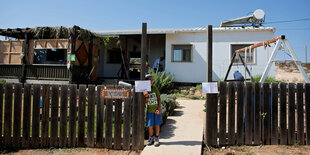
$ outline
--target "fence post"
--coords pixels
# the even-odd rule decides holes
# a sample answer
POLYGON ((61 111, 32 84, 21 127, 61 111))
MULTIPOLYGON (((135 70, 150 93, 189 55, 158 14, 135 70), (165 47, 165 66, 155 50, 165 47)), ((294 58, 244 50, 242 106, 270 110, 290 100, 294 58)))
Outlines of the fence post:
POLYGON ((244 83, 242 82, 238 82, 237 85, 237 144, 239 145, 243 145, 244 143, 244 124, 243 120, 244 114, 244 83))
POLYGON ((254 94, 254 123, 254 145, 262 144, 261 143, 261 119, 261 90, 260 92, 261 84, 259 83, 255 83, 254 94))
POLYGON ((307 94, 310 94, 310 83, 306 83, 305 86, 305 99, 306 113, 305 118, 306 116, 306 129, 307 145, 310 145, 310 95, 307 94))
POLYGON ((302 83, 298 83, 297 86, 297 141, 299 145, 304 145, 304 116, 303 99, 303 85, 302 83))
MULTIPOLYGON (((95 105, 95 87, 94 85, 90 85, 88 88, 88 107, 87 124, 87 146, 90 147, 94 147, 94 121, 95 105)), ((100 91, 99 89, 98 91, 100 91)), ((97 107, 98 109, 98 106, 97 107)))
POLYGON ((78 111, 78 146, 80 147, 84 147, 85 145, 85 112, 86 96, 86 85, 80 85, 79 88, 79 94, 78 111))
POLYGON ((263 91, 262 89, 263 95, 263 107, 262 111, 263 119, 263 144, 268 145, 270 144, 270 134, 271 130, 270 125, 271 114, 270 113, 270 104, 269 100, 270 96, 270 88, 268 83, 263 83, 263 91))
MULTIPOLYGON (((217 94, 207 94, 206 101, 206 109, 207 107, 206 119, 205 142, 206 145, 217 145, 217 100, 217 94), (215 128, 214 126, 215 124, 215 128)), ((212 41, 213 34, 212 29, 212 25, 208 25, 207 42, 208 40, 207 49, 207 82, 212 82, 212 47, 213 39, 212 41)))
POLYGON ((246 85, 246 104, 245 109, 246 107, 245 114, 245 144, 247 145, 251 145, 252 143, 252 103, 253 105, 252 96, 252 84, 251 82, 247 82, 246 85))
MULTIPOLYGON (((234 145, 235 143, 235 84, 234 82, 230 82, 228 88, 228 145, 234 145)), ((216 117, 212 119, 216 119, 218 117, 216 117)))
POLYGON ((288 92, 288 124, 288 144, 291 145, 295 144, 296 140, 295 129, 295 84, 293 83, 289 83, 288 92))
MULTIPOLYGON (((29 148, 30 144, 30 123, 31 105, 31 85, 29 84, 25 84, 24 89, 24 96, 23 119, 23 137, 22 146, 25 148, 29 148)), ((42 125, 43 127, 43 122, 42 125)))
POLYGON ((226 95, 226 88, 227 90, 226 82, 221 82, 220 85, 220 115, 219 134, 219 144, 221 145, 225 145, 227 144, 226 137, 227 137, 226 134, 226 106, 227 108, 226 103, 227 105, 226 98, 227 100, 226 95))
POLYGON ((76 145, 76 116, 77 118, 76 109, 77 111, 76 107, 77 91, 77 86, 75 85, 71 85, 69 86, 70 90, 70 99, 69 116, 69 142, 68 146, 71 147, 77 146, 76 145))
MULTIPOLYGON (((21 114, 22 94, 22 85, 20 82, 19 84, 15 84, 14 97, 14 118, 13 135, 13 143, 14 147, 20 147, 21 135, 21 114)), ((2 135, 2 131, 1 129, 1 133, 2 135)))
POLYGON ((287 84, 285 83, 280 83, 280 144, 282 145, 286 145, 287 143, 287 122, 287 107, 287 98, 286 100, 287 94, 287 84))
POLYGON ((278 84, 276 83, 272 83, 271 93, 271 105, 272 113, 271 130, 271 144, 276 145, 278 144, 278 84))

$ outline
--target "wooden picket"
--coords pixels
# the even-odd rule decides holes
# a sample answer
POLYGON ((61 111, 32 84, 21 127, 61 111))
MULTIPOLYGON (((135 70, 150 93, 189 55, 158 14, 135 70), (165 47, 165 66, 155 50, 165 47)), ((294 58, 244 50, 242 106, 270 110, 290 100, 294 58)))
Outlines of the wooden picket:
MULTIPOLYGON (((7 84, 0 84, 0 117, 4 116, 4 120, 0 119, 0 129, 4 128, 4 132, 0 134, 0 143, 7 147, 25 148, 72 147, 103 147, 111 149, 123 150, 140 149, 142 142, 138 140, 145 134, 142 132, 138 132, 142 125, 136 124, 135 128, 132 127, 133 122, 137 122, 138 118, 145 115, 135 115, 137 118, 132 117, 133 103, 133 97, 134 93, 129 86, 125 88, 118 86, 99 86, 89 85, 88 88, 84 85, 77 86, 75 85, 52 85, 24 84, 26 85, 6 83, 7 84), (106 88, 115 89, 125 89, 131 92, 129 98, 125 99, 104 99, 101 95, 101 90, 106 88), (132 131, 137 131, 134 137, 132 131), (136 141, 137 146, 132 142, 136 141)), ((139 106, 136 102, 134 105, 139 106)))
MULTIPOLYGON (((219 95, 218 99, 214 105, 220 109, 217 113, 208 114, 207 117, 218 118, 219 124, 216 128, 217 134, 215 134, 218 141, 207 140, 208 144, 212 146, 235 145, 297 145, 310 145, 310 94, 310 84, 295 83, 256 83, 230 82, 232 83, 221 82, 219 85, 219 95), (214 116, 219 115, 219 117, 214 116)), ((214 129, 215 125, 206 125, 207 128, 209 127, 214 129)), ((213 131, 207 129, 206 131, 213 131)))

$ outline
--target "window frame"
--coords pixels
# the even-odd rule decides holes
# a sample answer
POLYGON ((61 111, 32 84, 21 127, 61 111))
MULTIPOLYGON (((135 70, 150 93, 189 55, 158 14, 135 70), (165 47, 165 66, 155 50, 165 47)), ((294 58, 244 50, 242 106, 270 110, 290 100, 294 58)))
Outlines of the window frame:
MULTIPOLYGON (((193 61, 193 47, 192 49, 193 45, 191 44, 172 44, 171 47, 171 62, 174 63, 192 63, 193 61), (177 46, 190 46, 190 59, 189 61, 185 61, 184 62, 183 57, 181 61, 175 61, 174 58, 174 47, 177 46)), ((183 54, 183 48, 182 50, 182 56, 183 54)))
MULTIPOLYGON (((239 42, 237 43, 230 43, 230 60, 232 59, 233 53, 233 46, 235 45, 240 45, 238 46, 246 45, 243 47, 247 47, 255 44, 256 43, 248 42, 243 42, 245 43, 241 42, 241 43, 239 42)), ((253 54, 252 55, 253 59, 252 57, 252 62, 246 62, 246 61, 244 56, 243 59, 246 63, 248 65, 255 65, 257 62, 257 50, 258 49, 254 48, 252 49, 251 49, 253 54)), ((238 65, 242 64, 241 60, 238 58, 239 61, 234 61, 234 64, 238 65)))
POLYGON ((33 64, 54 64, 64 65, 66 64, 68 60, 67 59, 68 53, 68 49, 60 48, 42 48, 42 49, 40 48, 36 49, 36 47, 33 51, 33 64), (51 61, 46 58, 50 58, 49 52, 53 51, 54 49, 56 53, 57 50, 64 50, 62 51, 64 56, 63 59, 62 63, 61 64, 59 60, 57 61, 51 61), (36 50, 41 51, 45 51, 45 61, 42 61, 45 63, 37 63, 37 62, 35 63, 36 55, 35 57, 36 50))

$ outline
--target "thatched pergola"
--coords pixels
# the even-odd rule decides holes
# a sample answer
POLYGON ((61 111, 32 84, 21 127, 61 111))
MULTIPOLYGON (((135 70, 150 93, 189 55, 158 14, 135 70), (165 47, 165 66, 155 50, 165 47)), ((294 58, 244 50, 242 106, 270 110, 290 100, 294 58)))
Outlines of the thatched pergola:
POLYGON ((77 57, 77 61, 73 62, 71 60, 67 60, 67 65, 70 65, 69 80, 71 84, 73 79, 78 79, 78 75, 82 72, 86 72, 89 73, 94 71, 94 74, 97 74, 97 63, 96 57, 98 57, 98 52, 99 46, 102 47, 106 45, 106 41, 105 37, 100 36, 95 33, 85 29, 78 27, 80 26, 66 27, 61 26, 57 27, 40 27, 30 28, 0 29, 0 35, 14 38, 20 41, 19 45, 14 45, 20 47, 20 51, 15 52, 15 57, 11 50, 13 45, 10 43, 6 53, 9 57, 4 59, 9 59, 8 64, 11 64, 11 59, 18 60, 19 53, 20 55, 19 61, 14 61, 23 65, 22 81, 24 81, 26 77, 26 70, 25 65, 33 64, 33 54, 34 48, 44 49, 52 49, 61 48, 67 50, 67 55, 73 55, 77 57), (80 66, 78 70, 74 69, 73 70, 74 66, 80 66), (52 46, 48 47, 47 44, 52 46), (75 78, 72 76, 76 76, 75 78))

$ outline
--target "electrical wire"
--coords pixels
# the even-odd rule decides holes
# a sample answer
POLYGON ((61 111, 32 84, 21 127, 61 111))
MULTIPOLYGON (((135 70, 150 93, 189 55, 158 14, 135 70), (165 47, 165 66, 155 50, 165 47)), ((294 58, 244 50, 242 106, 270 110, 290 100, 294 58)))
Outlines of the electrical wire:
POLYGON ((293 22, 304 21, 310 21, 310 18, 306 18, 304 19, 300 19, 292 20, 280 21, 276 21, 264 23, 264 24, 268 24, 281 23, 293 22))

